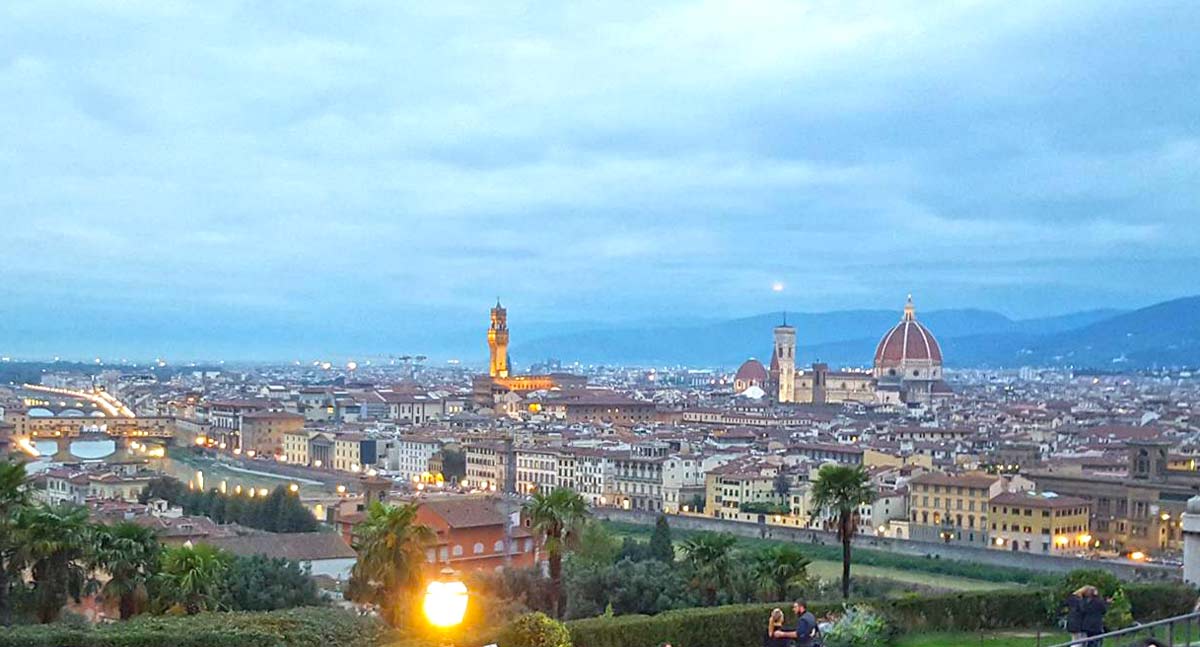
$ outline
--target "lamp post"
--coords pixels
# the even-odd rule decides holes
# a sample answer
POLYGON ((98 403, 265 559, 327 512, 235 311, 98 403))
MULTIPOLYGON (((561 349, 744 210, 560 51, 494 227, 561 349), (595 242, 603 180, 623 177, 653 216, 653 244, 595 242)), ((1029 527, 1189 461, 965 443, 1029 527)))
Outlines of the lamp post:
POLYGON ((441 570, 439 578, 429 582, 425 591, 423 603, 423 611, 428 621, 437 629, 448 632, 462 622, 468 603, 468 590, 453 569, 448 566, 441 570))

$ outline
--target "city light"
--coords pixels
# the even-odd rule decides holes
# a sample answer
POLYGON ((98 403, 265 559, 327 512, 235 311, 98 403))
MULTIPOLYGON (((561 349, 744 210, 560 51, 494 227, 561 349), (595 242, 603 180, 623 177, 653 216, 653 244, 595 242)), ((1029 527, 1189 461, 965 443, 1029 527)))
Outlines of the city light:
POLYGON ((429 582, 426 588, 423 604, 423 610, 426 617, 433 626, 445 629, 455 627, 461 623, 466 611, 469 599, 467 587, 456 575, 451 568, 442 569, 440 579, 429 582))

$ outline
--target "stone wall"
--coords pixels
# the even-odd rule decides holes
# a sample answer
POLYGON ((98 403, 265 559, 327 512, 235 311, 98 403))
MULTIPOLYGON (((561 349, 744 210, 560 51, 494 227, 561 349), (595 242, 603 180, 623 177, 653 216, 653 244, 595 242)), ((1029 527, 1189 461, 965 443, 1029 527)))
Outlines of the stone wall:
MULTIPOLYGON (((906 540, 892 538, 859 536, 854 539, 853 546, 899 554, 969 562, 1028 570, 1061 573, 1083 568, 1104 569, 1125 580, 1179 580, 1182 575, 1180 568, 1157 564, 1140 564, 996 550, 960 544, 906 540)), ((840 545, 835 533, 761 523, 751 523, 691 515, 669 515, 668 520, 673 529, 727 532, 738 536, 825 545, 840 545)), ((596 507, 593 512, 596 517, 612 521, 652 526, 659 515, 649 512, 596 507)))

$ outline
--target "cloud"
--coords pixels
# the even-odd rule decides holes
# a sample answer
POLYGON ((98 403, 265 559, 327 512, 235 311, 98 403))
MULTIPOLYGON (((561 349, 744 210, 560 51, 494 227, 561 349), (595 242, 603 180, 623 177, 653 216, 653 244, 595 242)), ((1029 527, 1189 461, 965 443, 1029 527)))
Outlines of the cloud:
POLYGON ((442 3, 357 2, 316 9, 288 3, 79 1, 59 4, 19 2, 0 6, 0 205, 0 271, 8 278, 6 318, 25 328, 73 314, 104 312, 113 339, 139 310, 179 311, 236 339, 239 326, 216 321, 234 310, 246 320, 313 328, 302 343, 380 340, 355 327, 396 317, 427 322, 480 310, 498 291, 536 320, 744 314, 780 307, 766 289, 775 279, 787 283, 788 308, 811 310, 894 305, 897 294, 918 290, 924 307, 979 306, 1019 315, 1167 298, 1195 290, 1186 279, 1199 263, 1196 204, 1200 204, 1195 33, 1200 10, 1192 3, 878 2, 442 3), (326 325, 335 310, 356 313, 342 328, 326 325))

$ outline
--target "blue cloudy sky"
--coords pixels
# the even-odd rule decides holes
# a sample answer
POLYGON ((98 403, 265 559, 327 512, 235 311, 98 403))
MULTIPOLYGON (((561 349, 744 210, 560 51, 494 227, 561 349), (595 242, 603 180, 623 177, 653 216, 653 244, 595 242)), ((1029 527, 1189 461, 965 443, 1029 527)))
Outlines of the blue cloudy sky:
POLYGON ((723 317, 782 309, 896 308, 911 290, 924 308, 981 307, 1025 317, 1093 307, 1136 306, 1199 291, 1200 271, 1200 2, 931 2, 362 2, 106 0, 8 1, 0 8, 0 353, 280 356, 291 352, 417 350, 456 329, 473 330, 496 294, 526 323, 723 317))

